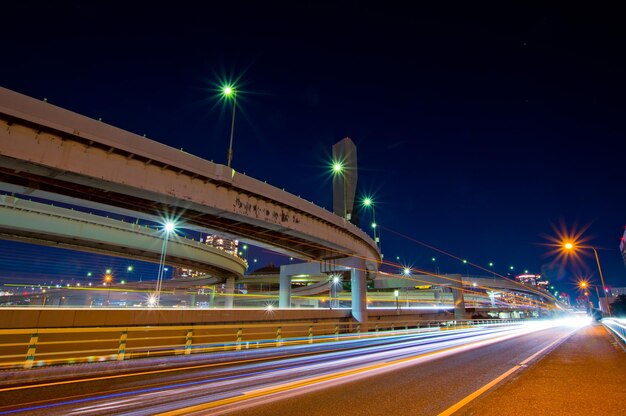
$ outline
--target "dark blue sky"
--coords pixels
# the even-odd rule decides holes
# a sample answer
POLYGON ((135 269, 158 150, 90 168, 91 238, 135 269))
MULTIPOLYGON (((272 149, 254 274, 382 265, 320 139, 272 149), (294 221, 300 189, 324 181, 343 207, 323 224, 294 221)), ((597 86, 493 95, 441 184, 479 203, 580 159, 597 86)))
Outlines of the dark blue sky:
MULTIPOLYGON (((24 2, 4 6, 0 35, 3 40, 0 85, 126 129, 217 162, 226 163, 230 123, 229 110, 216 103, 213 90, 221 78, 238 78, 241 89, 234 138, 233 168, 330 208, 331 184, 326 166, 332 144, 348 135, 358 145, 359 189, 375 194, 383 248, 387 260, 397 257, 416 267, 432 268, 433 252, 394 233, 400 233, 482 265, 493 260, 501 273, 509 265, 539 273, 549 260, 543 234, 554 235, 551 224, 590 225, 585 233, 599 249, 607 283, 626 287, 626 271, 617 247, 626 222, 626 195, 624 181, 626 34, 618 10, 585 8, 466 8, 447 3, 443 9, 358 2, 225 2, 203 5, 178 1, 162 8, 153 2, 139 4, 108 2, 24 2)), ((445 272, 465 271, 455 260, 447 263, 438 254, 445 272)), ((560 277, 563 289, 570 289, 574 269, 570 268, 560 277)), ((595 264, 589 257, 587 274, 596 274, 595 264)))

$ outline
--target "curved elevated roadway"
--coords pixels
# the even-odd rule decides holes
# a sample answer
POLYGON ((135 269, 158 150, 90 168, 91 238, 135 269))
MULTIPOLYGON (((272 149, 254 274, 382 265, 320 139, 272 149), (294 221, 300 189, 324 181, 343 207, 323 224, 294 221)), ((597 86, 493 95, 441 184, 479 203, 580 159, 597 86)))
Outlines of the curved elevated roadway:
MULTIPOLYGON (((164 238, 159 231, 139 225, 68 209, 16 198, 12 196, 0 195, 0 237, 15 240, 105 254, 154 262, 159 262, 164 238)), ((207 273, 219 279, 225 279, 231 276, 241 279, 248 265, 243 259, 203 243, 174 236, 168 239, 167 256, 168 264, 183 267, 187 267, 207 273)))
POLYGON ((165 216, 179 218, 190 228, 215 232, 300 258, 318 260, 322 269, 329 263, 331 269, 339 259, 351 268, 353 314, 357 320, 367 320, 365 286, 366 276, 374 277, 381 259, 377 245, 366 233, 344 219, 316 205, 261 181, 238 173, 223 165, 216 164, 137 135, 4 88, 0 88, 0 189, 7 191, 153 220, 165 216))
POLYGON ((249 241, 302 258, 321 260, 355 257, 365 260, 367 269, 374 270, 381 257, 377 246, 367 234, 352 224, 318 206, 263 182, 238 173, 223 165, 219 165, 126 131, 0 87, 0 183, 5 190, 50 198, 76 199, 84 206, 102 206, 120 213, 132 212, 154 217, 166 215, 180 216, 188 225, 204 228, 249 241))

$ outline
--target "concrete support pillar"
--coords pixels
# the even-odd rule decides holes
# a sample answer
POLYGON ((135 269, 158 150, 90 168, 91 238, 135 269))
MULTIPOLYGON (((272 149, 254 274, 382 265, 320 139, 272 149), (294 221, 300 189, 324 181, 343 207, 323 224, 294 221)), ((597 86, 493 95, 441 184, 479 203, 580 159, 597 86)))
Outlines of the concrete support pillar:
POLYGON ((454 315, 455 319, 465 319, 466 317, 465 309, 464 296, 463 291, 457 287, 453 287, 452 292, 454 307, 454 315))
POLYGON ((279 308, 291 308, 291 276, 287 274, 286 268, 281 267, 280 271, 279 290, 279 308))
POLYGON ((224 290, 225 295, 225 299, 224 308, 227 309, 232 309, 233 307, 233 297, 235 286, 235 278, 233 277, 228 277, 226 280, 224 290))
POLYGON ((434 297, 434 301, 437 305, 441 305, 442 291, 441 287, 434 287, 432 288, 434 297))
POLYGON ((352 314, 353 318, 361 324, 361 331, 363 332, 367 331, 366 324, 368 319, 367 302, 367 292, 366 273, 363 266, 363 268, 351 268, 351 280, 352 314))

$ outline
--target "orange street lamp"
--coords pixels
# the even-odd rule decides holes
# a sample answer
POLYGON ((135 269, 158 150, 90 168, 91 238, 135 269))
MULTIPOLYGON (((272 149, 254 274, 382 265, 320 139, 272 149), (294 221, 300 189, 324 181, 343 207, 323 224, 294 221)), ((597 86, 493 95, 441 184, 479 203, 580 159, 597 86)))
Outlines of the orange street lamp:
POLYGON ((612 317, 609 301, 606 294, 606 287, 604 282, 603 275, 597 251, 594 247, 590 246, 579 246, 574 243, 576 242, 566 241, 562 243, 562 248, 565 253, 569 252, 574 253, 579 249, 589 248, 593 250, 597 264, 599 272, 604 293, 604 297, 606 301, 609 317, 612 317))
POLYGON ((583 280, 582 279, 579 283, 579 287, 584 290, 584 292, 587 297, 589 292, 586 289, 590 287, 590 286, 594 286, 598 300, 599 305, 600 307, 600 298, 598 289, 598 285, 590 285, 587 281, 583 280))

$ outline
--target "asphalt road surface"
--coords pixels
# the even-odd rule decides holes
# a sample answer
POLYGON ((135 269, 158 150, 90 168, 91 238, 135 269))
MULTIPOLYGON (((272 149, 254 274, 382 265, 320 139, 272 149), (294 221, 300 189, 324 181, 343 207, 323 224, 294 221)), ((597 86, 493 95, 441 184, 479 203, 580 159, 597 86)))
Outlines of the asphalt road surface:
POLYGON ((188 365, 184 368, 150 369, 116 375, 88 376, 84 378, 0 387, 0 414, 57 415, 132 415, 220 414, 253 415, 438 415, 478 389, 519 364, 532 365, 533 361, 525 362, 536 353, 545 353, 575 331, 574 327, 545 322, 525 325, 447 330, 432 332, 413 332, 391 337, 380 337, 277 350, 280 354, 270 359, 257 357, 245 351, 235 352, 230 362, 188 365))

